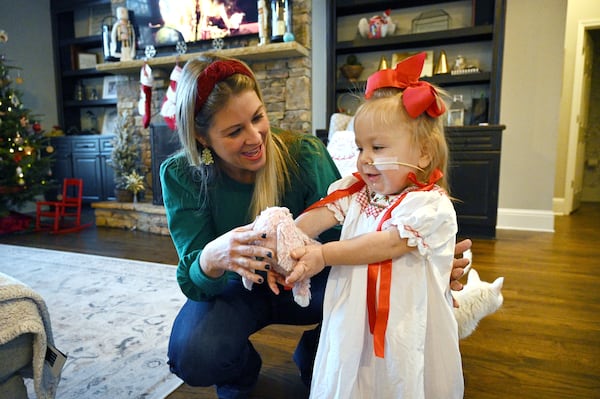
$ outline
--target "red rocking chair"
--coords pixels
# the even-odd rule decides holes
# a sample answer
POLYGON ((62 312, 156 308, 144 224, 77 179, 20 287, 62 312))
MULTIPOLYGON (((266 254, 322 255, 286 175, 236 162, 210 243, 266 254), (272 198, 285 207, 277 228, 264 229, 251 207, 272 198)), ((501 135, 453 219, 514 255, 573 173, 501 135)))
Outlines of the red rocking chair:
POLYGON ((90 226, 93 223, 81 224, 82 195, 83 185, 83 180, 78 178, 65 178, 63 184, 62 199, 55 201, 40 201, 36 203, 36 231, 50 230, 51 233, 65 233, 77 231, 90 226), (50 223, 47 219, 51 219, 50 223))

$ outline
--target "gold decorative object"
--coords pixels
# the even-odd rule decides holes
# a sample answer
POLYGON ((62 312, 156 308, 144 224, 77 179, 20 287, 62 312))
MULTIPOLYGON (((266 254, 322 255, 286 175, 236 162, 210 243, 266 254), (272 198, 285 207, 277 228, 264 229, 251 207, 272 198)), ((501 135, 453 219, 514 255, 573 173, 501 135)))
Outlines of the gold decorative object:
POLYGON ((439 57, 438 61, 435 67, 434 72, 435 75, 440 74, 445 74, 450 72, 449 66, 448 65, 447 56, 444 50, 442 50, 439 57))
POLYGON ((342 75, 350 81, 352 82, 356 82, 364 69, 365 68, 361 65, 351 65, 345 64, 347 65, 344 65, 340 68, 342 75))
POLYGON ((384 55, 382 55, 379 63, 378 70, 381 70, 388 69, 388 65, 387 60, 384 55))

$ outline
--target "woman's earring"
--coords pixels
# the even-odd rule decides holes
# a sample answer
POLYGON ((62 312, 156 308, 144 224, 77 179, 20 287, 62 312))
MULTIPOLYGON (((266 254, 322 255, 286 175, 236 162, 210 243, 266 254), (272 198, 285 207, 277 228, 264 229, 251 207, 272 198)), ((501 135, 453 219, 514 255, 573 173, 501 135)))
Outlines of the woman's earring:
POLYGON ((210 165, 214 163, 214 159, 213 158, 212 153, 208 147, 204 147, 201 153, 201 163, 206 166, 210 165))

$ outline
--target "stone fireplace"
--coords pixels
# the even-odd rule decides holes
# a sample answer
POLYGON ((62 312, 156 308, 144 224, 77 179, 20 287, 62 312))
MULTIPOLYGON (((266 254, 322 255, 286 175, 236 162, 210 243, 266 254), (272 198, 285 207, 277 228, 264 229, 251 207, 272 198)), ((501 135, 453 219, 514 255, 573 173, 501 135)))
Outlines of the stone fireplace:
MULTIPOLYGON (((139 74, 144 62, 140 60, 126 61, 98 65, 99 70, 108 71, 119 76, 117 110, 119 114, 128 113, 135 116, 136 128, 142 139, 142 160, 147 171, 146 178, 146 190, 143 200, 137 204, 121 203, 113 201, 101 202, 92 204, 96 215, 96 225, 101 226, 134 229, 168 235, 158 174, 160 164, 178 145, 177 134, 169 129, 162 119, 159 112, 169 81, 169 75, 177 61, 182 65, 196 53, 215 50, 204 48, 179 56, 167 55, 148 60, 148 64, 152 69, 155 83, 152 92, 152 116, 150 128, 144 129, 137 108, 140 92, 139 74)), ((255 74, 260 85, 271 125, 283 128, 306 132, 312 132, 311 95, 311 62, 310 51, 311 1, 295 0, 293 4, 293 24, 296 41, 287 43, 274 43, 261 46, 257 45, 257 38, 248 39, 245 43, 235 42, 236 47, 226 48, 216 52, 224 55, 238 58, 248 63, 255 74)), ((113 4, 114 8, 120 4, 113 4)))

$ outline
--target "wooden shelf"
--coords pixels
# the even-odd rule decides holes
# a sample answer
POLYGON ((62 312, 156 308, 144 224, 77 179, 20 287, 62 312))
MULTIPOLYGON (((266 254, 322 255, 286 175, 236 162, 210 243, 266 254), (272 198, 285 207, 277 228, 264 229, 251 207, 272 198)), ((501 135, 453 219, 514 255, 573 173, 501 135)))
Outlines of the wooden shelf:
MULTIPOLYGON (((282 43, 272 43, 261 46, 240 47, 236 48, 224 49, 218 51, 210 50, 205 52, 216 52, 220 55, 237 58, 246 61, 280 59, 309 56, 309 50, 297 42, 284 42, 282 43)), ((134 72, 139 72, 145 61, 144 60, 130 60, 132 61, 110 62, 99 64, 95 67, 98 71, 116 74, 124 74, 134 72)), ((179 55, 164 56, 151 59, 146 61, 151 67, 172 67, 177 61, 183 62, 196 57, 203 52, 196 52, 179 55)))

